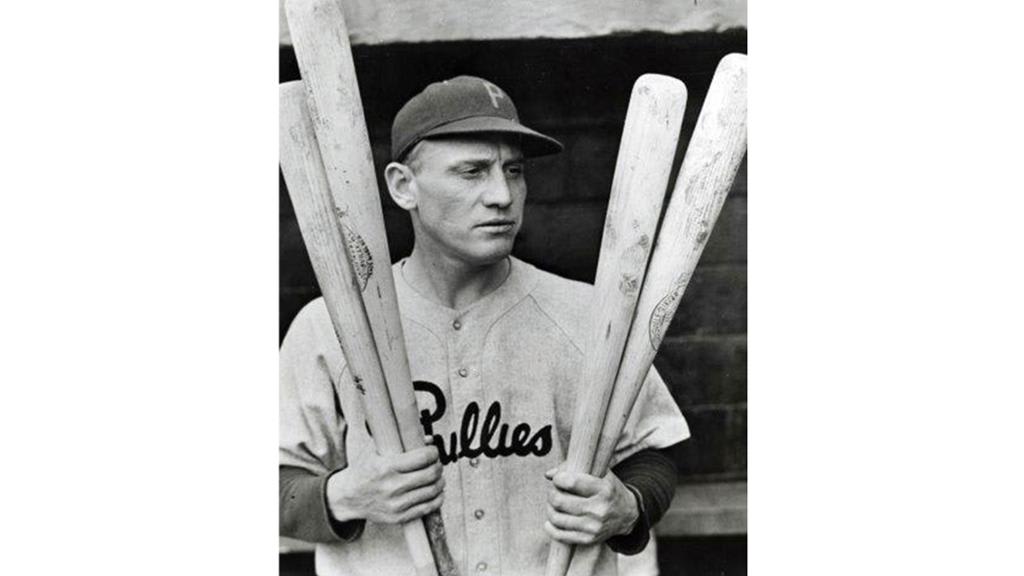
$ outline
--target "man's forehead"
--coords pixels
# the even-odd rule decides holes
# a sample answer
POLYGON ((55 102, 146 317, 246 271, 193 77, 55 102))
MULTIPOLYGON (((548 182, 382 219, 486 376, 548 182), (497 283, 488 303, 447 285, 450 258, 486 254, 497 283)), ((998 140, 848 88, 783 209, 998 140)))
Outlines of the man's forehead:
POLYGON ((455 136, 443 138, 422 140, 421 158, 430 156, 450 162, 474 159, 484 159, 495 160, 499 158, 505 161, 510 160, 520 160, 524 157, 517 139, 498 136, 455 136))

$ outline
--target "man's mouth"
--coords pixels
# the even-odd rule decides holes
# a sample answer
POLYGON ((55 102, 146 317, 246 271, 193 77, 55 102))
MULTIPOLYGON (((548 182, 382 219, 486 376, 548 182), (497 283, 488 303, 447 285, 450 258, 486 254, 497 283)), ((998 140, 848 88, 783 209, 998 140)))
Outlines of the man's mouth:
POLYGON ((515 220, 505 219, 492 219, 494 220, 489 220, 477 225, 478 228, 481 228, 490 232, 499 233, 509 232, 515 227, 515 220))

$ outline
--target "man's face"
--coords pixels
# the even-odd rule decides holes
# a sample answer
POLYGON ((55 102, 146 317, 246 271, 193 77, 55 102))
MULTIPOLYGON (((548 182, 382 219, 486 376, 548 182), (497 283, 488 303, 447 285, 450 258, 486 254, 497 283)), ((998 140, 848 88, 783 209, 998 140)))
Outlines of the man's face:
POLYGON ((503 139, 451 139, 423 141, 410 162, 415 175, 412 184, 416 199, 416 207, 412 210, 413 218, 419 222, 416 243, 425 249, 438 251, 446 256, 474 266, 490 265, 503 259, 511 253, 515 237, 521 225, 526 192, 523 156, 518 145, 503 139))

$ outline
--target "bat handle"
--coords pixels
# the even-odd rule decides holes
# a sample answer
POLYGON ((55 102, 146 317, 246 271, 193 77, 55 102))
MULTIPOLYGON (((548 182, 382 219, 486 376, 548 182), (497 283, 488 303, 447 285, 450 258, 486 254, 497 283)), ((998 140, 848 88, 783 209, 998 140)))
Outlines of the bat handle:
POLYGON ((434 564, 429 543, 423 523, 418 520, 414 520, 405 523, 402 527, 416 576, 439 576, 438 572, 434 564))
POLYGON ((425 526, 430 547, 439 576, 458 576, 458 572, 448 547, 445 532, 445 528, 439 511, 433 511, 422 518, 425 526))
POLYGON ((573 553, 573 549, 572 545, 553 540, 551 543, 546 567, 545 576, 564 576, 567 574, 573 553))

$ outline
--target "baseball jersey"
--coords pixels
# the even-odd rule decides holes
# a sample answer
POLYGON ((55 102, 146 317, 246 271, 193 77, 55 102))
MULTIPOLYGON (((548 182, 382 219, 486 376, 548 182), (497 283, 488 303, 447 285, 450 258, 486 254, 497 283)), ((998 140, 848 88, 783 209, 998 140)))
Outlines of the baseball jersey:
MULTIPOLYGON (((573 422, 592 287, 545 272, 512 257, 509 276, 500 287, 463 310, 450 309, 417 293, 402 276, 403 259, 393 269, 413 381, 425 431, 433 436, 444 467, 445 497, 442 509, 450 550, 462 574, 532 575, 543 572, 550 540, 543 528, 549 484, 543 473, 564 461, 573 422)), ((281 347, 280 465, 304 468, 317 475, 337 470, 374 449, 359 396, 353 385, 322 298, 309 303, 295 319, 281 347)), ((346 575, 401 576, 414 573, 400 527, 367 521, 361 537, 351 542, 316 544, 316 571, 322 576, 346 575)), ((642 449, 668 447, 689 437, 688 426, 660 376, 652 368, 616 448, 613 464, 642 449)), ((577 553, 571 574, 616 575, 616 554, 604 544, 577 553)))

